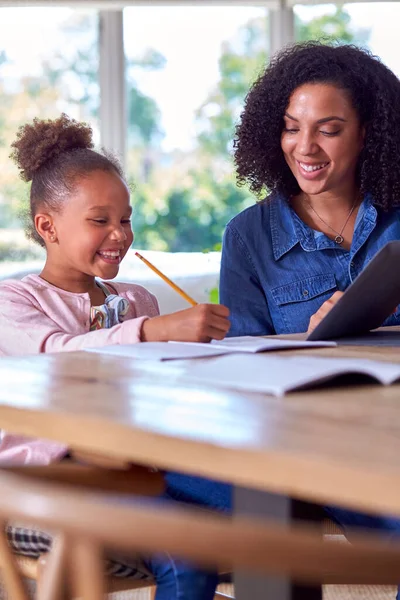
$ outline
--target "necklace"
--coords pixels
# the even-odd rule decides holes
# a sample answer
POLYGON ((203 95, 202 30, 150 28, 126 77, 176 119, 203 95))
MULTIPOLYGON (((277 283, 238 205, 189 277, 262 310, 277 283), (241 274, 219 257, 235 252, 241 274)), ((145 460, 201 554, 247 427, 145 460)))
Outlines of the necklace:
POLYGON ((321 222, 325 224, 332 232, 336 234, 334 240, 338 245, 342 244, 344 240, 343 233, 346 226, 356 206, 357 198, 353 204, 350 210, 342 228, 341 228, 340 232, 337 231, 328 224, 317 212, 313 207, 310 202, 306 201, 309 207, 315 214, 321 222))

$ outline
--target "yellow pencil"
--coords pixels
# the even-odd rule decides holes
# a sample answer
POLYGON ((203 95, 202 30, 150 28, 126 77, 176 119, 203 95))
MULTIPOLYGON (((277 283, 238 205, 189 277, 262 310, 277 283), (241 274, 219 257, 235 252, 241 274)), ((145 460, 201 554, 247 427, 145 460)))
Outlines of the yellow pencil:
POLYGON ((187 294, 178 286, 158 269, 150 262, 140 254, 137 252, 134 254, 140 259, 152 270, 159 276, 169 285, 180 295, 193 306, 197 306, 197 302, 187 294))

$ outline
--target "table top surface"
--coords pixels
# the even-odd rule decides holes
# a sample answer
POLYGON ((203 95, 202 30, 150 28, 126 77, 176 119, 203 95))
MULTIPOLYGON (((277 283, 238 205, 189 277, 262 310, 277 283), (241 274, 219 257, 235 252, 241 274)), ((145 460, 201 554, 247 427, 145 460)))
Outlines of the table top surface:
MULTIPOLYGON (((388 387, 370 384, 309 390, 290 394, 280 398, 262 394, 236 391, 192 382, 184 373, 184 361, 157 363, 85 352, 74 352, 19 358, 1 358, 0 363, 0 427, 17 433, 62 441, 75 448, 107 455, 111 457, 202 475, 322 503, 340 504, 362 510, 400 514, 400 383, 388 387)), ((343 346, 300 351, 302 355, 367 358, 400 362, 400 353, 397 348, 343 346)))

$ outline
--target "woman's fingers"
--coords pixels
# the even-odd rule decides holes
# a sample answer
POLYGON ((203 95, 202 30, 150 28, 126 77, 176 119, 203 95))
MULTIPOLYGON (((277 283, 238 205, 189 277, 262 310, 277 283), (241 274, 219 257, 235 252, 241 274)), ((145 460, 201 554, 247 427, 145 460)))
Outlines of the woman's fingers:
POLYGON ((343 295, 344 292, 337 291, 326 301, 323 303, 319 309, 310 319, 308 330, 308 334, 309 333, 314 330, 317 326, 330 311, 333 307, 340 299, 343 295))

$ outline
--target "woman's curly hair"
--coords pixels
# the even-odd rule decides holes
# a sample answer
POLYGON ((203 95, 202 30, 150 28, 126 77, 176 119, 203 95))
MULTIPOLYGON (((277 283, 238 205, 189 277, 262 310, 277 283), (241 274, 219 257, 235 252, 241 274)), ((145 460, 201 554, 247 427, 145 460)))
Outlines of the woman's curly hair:
POLYGON ((248 184, 251 190, 258 195, 265 192, 282 195, 287 198, 301 191, 285 160, 281 147, 281 138, 284 114, 292 94, 297 87, 309 83, 330 83, 347 92, 359 117, 361 125, 365 127, 365 142, 357 164, 357 177, 361 192, 371 194, 375 204, 386 210, 400 203, 400 80, 370 52, 351 45, 327 45, 320 42, 306 42, 289 47, 278 53, 252 86, 246 98, 244 110, 236 130, 234 145, 235 151, 234 156, 239 185, 248 184))
POLYGON ((34 218, 39 210, 60 211, 63 202, 75 190, 78 180, 97 170, 114 173, 124 179, 123 170, 118 160, 113 156, 105 152, 98 152, 94 150, 92 129, 89 125, 75 121, 63 113, 57 120, 46 120, 34 119, 33 123, 24 125, 17 131, 17 138, 11 146, 13 150, 10 156, 18 166, 22 180, 27 182, 31 181, 29 221, 27 228, 27 236, 45 247, 44 242, 34 227, 34 218))

